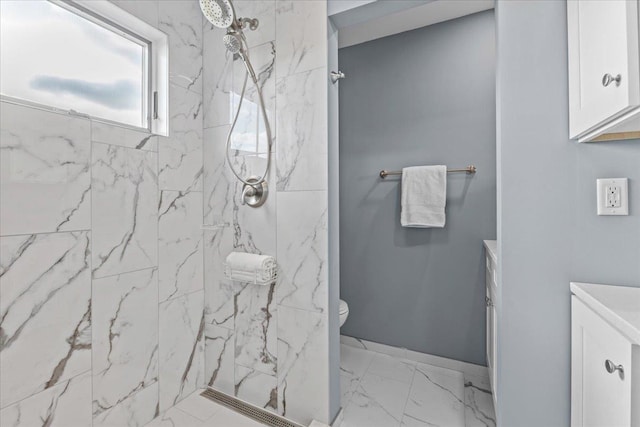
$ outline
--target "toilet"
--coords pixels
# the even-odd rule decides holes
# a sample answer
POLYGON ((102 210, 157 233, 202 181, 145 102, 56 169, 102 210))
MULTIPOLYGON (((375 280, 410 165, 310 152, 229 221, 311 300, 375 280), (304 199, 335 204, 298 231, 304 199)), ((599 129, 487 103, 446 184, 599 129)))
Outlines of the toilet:
POLYGON ((339 310, 340 328, 345 322, 349 314, 349 309, 348 305, 344 300, 340 300, 339 303, 339 310))

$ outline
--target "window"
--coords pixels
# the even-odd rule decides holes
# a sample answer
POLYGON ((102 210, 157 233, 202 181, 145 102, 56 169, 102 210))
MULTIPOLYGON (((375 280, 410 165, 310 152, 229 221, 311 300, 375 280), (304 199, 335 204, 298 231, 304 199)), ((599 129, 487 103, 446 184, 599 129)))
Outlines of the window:
POLYGON ((166 134, 166 113, 166 91, 160 90, 167 79, 161 72, 166 70, 167 50, 166 35, 106 1, 87 1, 1 0, 0 5, 0 94, 11 99, 68 111, 72 110, 99 119, 147 129, 156 133, 166 134))

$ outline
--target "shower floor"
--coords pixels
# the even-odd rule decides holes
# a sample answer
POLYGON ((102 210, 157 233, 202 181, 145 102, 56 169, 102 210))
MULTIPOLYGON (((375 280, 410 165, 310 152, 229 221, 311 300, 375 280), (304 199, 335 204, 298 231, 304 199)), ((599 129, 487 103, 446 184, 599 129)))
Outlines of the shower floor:
MULTIPOLYGON (((492 397, 487 377, 466 375, 459 371, 439 367, 344 344, 341 344, 341 405, 343 409, 343 419, 341 427, 421 427, 434 426, 461 427, 496 427, 492 397)), ((264 427, 264 425, 201 396, 200 389, 145 426, 147 427, 203 427, 210 426, 233 427, 264 427)))

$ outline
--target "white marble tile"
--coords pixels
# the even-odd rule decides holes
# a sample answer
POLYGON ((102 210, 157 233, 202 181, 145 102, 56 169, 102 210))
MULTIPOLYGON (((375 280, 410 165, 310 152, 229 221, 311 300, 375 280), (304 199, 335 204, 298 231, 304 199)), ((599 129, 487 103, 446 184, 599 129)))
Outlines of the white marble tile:
POLYGON ((134 130, 132 129, 94 121, 91 121, 91 141, 137 149, 147 151, 158 151, 158 137, 153 135, 148 132, 134 130))
POLYGON ((107 410, 94 417, 93 422, 93 427, 120 427, 127 426, 136 427, 144 425, 159 415, 158 404, 158 383, 156 382, 149 386, 132 394, 109 410, 107 410))
POLYGON ((340 377, 341 398, 340 400, 342 408, 346 408, 351 399, 352 396, 360 382, 360 378, 352 374, 341 372, 340 377))
POLYGON ((233 230, 228 227, 212 230, 205 230, 204 234, 205 240, 204 244, 205 256, 205 315, 206 323, 221 326, 230 329, 234 329, 237 305, 236 304, 237 293, 236 286, 225 278, 223 265, 224 261, 233 248, 233 230))
MULTIPOLYGON (((169 105, 170 123, 169 128, 170 135, 166 137, 159 137, 159 185, 161 190, 202 191, 203 157, 202 96, 171 83, 169 105)), ((191 2, 182 2, 186 4, 191 2)))
POLYGON ((233 2, 233 5, 237 16, 242 17, 259 20, 259 24, 258 29, 254 31, 249 29, 244 30, 247 39, 247 43, 250 48, 276 39, 275 14, 276 0, 238 0, 233 2))
POLYGON ((176 298, 160 304, 159 311, 159 319, 160 341, 159 354, 160 410, 163 411, 174 405, 197 389, 204 386, 204 329, 203 292, 199 291, 176 298))
MULTIPOLYGON (((235 363, 269 375, 275 375, 277 368, 277 341, 278 337, 277 314, 277 307, 274 300, 275 284, 265 286, 246 284, 242 285, 243 290, 237 295, 236 300, 237 311, 235 321, 235 363)), ((236 384, 238 379, 236 374, 236 384)))
POLYGON ((343 427, 358 427, 362 426, 377 427, 388 427, 399 426, 403 415, 403 411, 409 391, 410 385, 402 382, 380 377, 372 374, 366 374, 362 379, 349 404, 345 411, 344 416, 343 427))
POLYGON ((298 308, 320 312, 327 312, 328 293, 327 204, 327 193, 323 191, 302 191, 300 192, 281 192, 277 193, 279 211, 277 225, 277 257, 279 268, 277 295, 278 304, 298 308))
POLYGON ((204 427, 208 425, 199 419, 175 407, 172 407, 145 426, 148 427, 204 427))
POLYGON ((203 16, 197 1, 170 0, 162 0, 158 2, 159 8, 159 29, 168 35, 170 56, 169 71, 170 82, 197 93, 202 93, 203 62, 202 57, 202 38, 203 16))
POLYGON ((277 191, 327 190, 327 171, 328 167, 327 152, 327 83, 326 68, 317 68, 310 71, 286 77, 277 81, 276 92, 278 109, 276 122, 277 136, 277 191))
POLYGON ((91 404, 91 373, 88 371, 67 381, 63 382, 12 405, 7 407, 0 411, 0 424, 4 427, 38 427, 42 426, 55 427, 92 427, 91 404))
POLYGON ((174 407, 202 421, 205 421, 212 417, 221 407, 221 406, 211 400, 200 395, 201 390, 199 390, 186 397, 174 407))
POLYGON ((376 354, 371 364, 368 369, 369 372, 385 378, 393 379, 411 384, 413 378, 416 362, 398 358, 383 354, 376 354))
MULTIPOLYGON (((157 269, 153 268, 94 280, 92 287, 92 324, 93 416, 102 420, 102 414, 113 409, 122 404, 129 405, 127 398, 158 381, 158 282, 157 269)), ((148 422, 143 415, 134 414, 136 418, 148 422)), ((148 415, 148 409, 145 405, 141 410, 148 415)))
POLYGON ((404 427, 429 427, 433 426, 432 424, 428 423, 405 414, 402 419, 401 425, 399 426, 404 427))
POLYGON ((204 276, 203 269, 203 232, 201 228, 202 222, 202 192, 191 192, 161 191, 160 196, 158 220, 159 220, 159 284, 160 302, 186 294, 203 289, 204 276))
MULTIPOLYGON (((238 150, 243 154, 268 153, 268 139, 258 92, 250 77, 247 81, 244 97, 240 103, 242 90, 247 73, 246 66, 239 56, 233 63, 232 91, 231 95, 232 115, 239 114, 231 139, 231 149, 238 150), (240 113, 236 112, 240 106, 240 113)), ((276 108, 275 103, 276 98, 275 89, 275 43, 268 42, 250 49, 250 60, 258 79, 258 85, 262 93, 272 136, 272 142, 275 142, 276 125, 274 121, 276 108)))
POLYGON ((204 199, 204 224, 209 226, 223 222, 230 223, 233 215, 233 209, 237 207, 235 203, 236 192, 239 187, 236 179, 231 173, 226 163, 225 146, 229 126, 220 126, 204 130, 204 181, 203 185, 204 199))
POLYGON ((265 425, 225 407, 223 407, 208 421, 213 425, 225 426, 234 427, 264 427, 265 425))
POLYGON ((329 394, 329 363, 326 356, 326 347, 328 340, 327 315, 281 306, 278 309, 278 407, 281 415, 307 426, 314 419, 329 424, 327 402, 326 398, 329 394))
POLYGON ((224 30, 215 27, 205 20, 203 35, 204 42, 203 51, 203 63, 205 71, 203 81, 204 127, 207 128, 231 124, 231 99, 232 71, 233 55, 228 52, 223 43, 224 30))
POLYGON ((465 396, 465 427, 496 427, 496 418, 491 390, 488 381, 470 381, 465 378, 465 386, 464 390, 465 396))
POLYGON ((325 1, 306 1, 292 0, 284 1, 277 1, 276 16, 276 48, 278 52, 277 70, 278 78, 310 70, 325 65, 327 60, 327 7, 325 1))
POLYGON ((277 380, 275 376, 268 375, 263 373, 240 365, 235 365, 235 394, 237 398, 273 412, 277 412, 277 380))
POLYGON ((234 395, 234 367, 235 345, 234 334, 231 330, 208 323, 205 327, 205 375, 206 385, 227 394, 234 395))
POLYGON ((375 355, 373 352, 357 348, 342 344, 340 350, 341 361, 340 363, 341 373, 350 375, 351 376, 360 379, 362 378, 372 362, 375 355))
POLYGON ((416 370, 408 401, 404 412, 408 417, 425 422, 432 426, 464 427, 465 423, 464 390, 464 381, 462 373, 453 371, 446 373, 444 369, 431 367, 423 364, 418 364, 416 370))
POLYGON ((89 232, 67 232, 59 233, 4 237, 0 239, 0 313, 2 336, 0 375, 0 408, 63 382, 91 368, 91 314, 90 237, 89 232))
POLYGON ((158 27, 158 0, 110 0, 116 5, 142 20, 155 27, 158 27))
MULTIPOLYGON (((407 357, 407 351, 406 349, 373 342, 357 338, 341 335, 340 340, 341 343, 352 347, 366 349, 373 352, 385 354, 394 357, 411 360, 419 362, 420 361, 413 358, 407 357)), ((427 356, 431 355, 425 355, 421 353, 413 352, 427 356)))
POLYGON ((88 120, 17 105, 1 102, 0 129, 0 235, 10 235, 90 229, 90 124, 88 120))
POLYGON ((92 231, 93 241, 92 264, 94 277, 100 277, 157 266, 158 243, 157 228, 157 214, 158 198, 156 169, 157 158, 155 153, 118 147, 94 142, 92 153, 92 231))

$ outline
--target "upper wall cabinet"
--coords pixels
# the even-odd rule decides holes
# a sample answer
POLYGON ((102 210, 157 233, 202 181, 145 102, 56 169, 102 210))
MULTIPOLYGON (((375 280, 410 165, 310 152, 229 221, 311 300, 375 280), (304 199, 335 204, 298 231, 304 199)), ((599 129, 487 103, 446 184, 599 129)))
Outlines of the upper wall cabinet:
POLYGON ((569 0, 567 4, 568 10, 569 97, 570 105, 570 137, 581 142, 640 138, 640 69, 638 0, 569 0))

